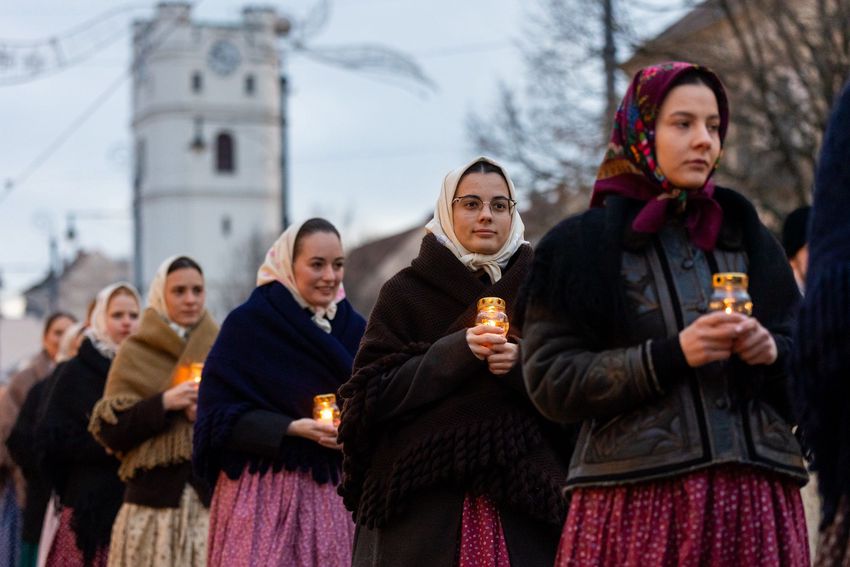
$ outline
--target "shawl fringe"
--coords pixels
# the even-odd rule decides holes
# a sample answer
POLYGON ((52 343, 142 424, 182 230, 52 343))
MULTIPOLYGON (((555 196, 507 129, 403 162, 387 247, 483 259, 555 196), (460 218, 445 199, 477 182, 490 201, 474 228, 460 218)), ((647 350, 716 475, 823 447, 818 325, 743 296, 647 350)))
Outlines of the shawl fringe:
MULTIPOLYGON (((181 415, 166 433, 148 439, 129 451, 117 455, 121 462, 118 473, 122 481, 127 482, 140 470, 190 461, 192 456, 192 424, 181 415)), ((126 411, 142 400, 134 396, 115 396, 117 397, 100 399, 93 410, 89 426, 89 430, 98 441, 106 445, 100 434, 101 420, 113 425, 118 422, 117 412, 126 411)))
MULTIPOLYGON (((471 324, 476 298, 495 294, 505 299, 511 307, 532 259, 530 249, 522 248, 499 282, 484 286, 430 235, 424 238, 419 257, 383 287, 356 360, 354 376, 338 390, 344 402, 339 437, 344 446, 343 479, 338 491, 357 523, 372 528, 383 527, 404 510, 411 494, 431 487, 446 486, 476 495, 485 493, 499 505, 514 509, 529 517, 560 526, 566 514, 567 502, 561 490, 567 471, 555 450, 545 422, 523 396, 494 380, 484 365, 449 396, 422 408, 416 414, 379 423, 384 374, 427 352, 436 340, 471 324)), ((521 327, 512 323, 512 331, 521 327)))
POLYGON ((799 422, 798 434, 813 470, 817 471, 819 488, 822 495, 823 517, 824 526, 833 521, 841 496, 850 493, 850 422, 847 418, 846 404, 850 396, 850 383, 847 379, 847 362, 850 358, 850 342, 848 338, 848 316, 850 312, 850 264, 839 264, 825 269, 808 289, 804 305, 798 316, 796 345, 793 362, 795 412, 799 422))

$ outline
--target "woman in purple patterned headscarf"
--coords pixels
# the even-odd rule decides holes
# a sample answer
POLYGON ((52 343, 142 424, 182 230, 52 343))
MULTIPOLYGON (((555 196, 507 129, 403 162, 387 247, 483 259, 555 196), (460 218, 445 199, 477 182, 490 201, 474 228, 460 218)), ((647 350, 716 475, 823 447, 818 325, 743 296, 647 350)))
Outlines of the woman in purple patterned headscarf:
POLYGON ((799 487, 806 479, 799 448, 791 430, 785 363, 791 346, 790 327, 799 293, 780 246, 761 223, 752 204, 736 192, 713 185, 712 175, 718 165, 729 122, 728 102, 722 83, 712 71, 694 64, 675 62, 648 67, 637 72, 617 112, 608 150, 600 168, 588 212, 561 222, 539 244, 528 286, 523 359, 526 385, 536 406, 548 418, 580 427, 567 482, 572 501, 560 544, 557 565, 790 565, 808 565, 809 553, 799 487), (709 311, 713 273, 746 272, 753 305, 752 315, 709 311))

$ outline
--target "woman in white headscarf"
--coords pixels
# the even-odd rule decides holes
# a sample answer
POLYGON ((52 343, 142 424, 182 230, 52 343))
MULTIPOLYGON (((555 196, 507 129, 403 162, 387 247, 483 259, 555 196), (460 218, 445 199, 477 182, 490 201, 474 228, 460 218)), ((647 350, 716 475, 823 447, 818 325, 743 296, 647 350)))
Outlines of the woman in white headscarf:
POLYGON ((552 433, 530 403, 525 392, 519 361, 519 326, 511 324, 509 335, 494 327, 475 324, 478 299, 497 296, 506 302, 509 317, 513 316, 519 288, 531 264, 532 255, 516 205, 517 195, 504 167, 483 156, 449 173, 444 180, 433 219, 428 223, 418 258, 383 285, 354 364, 354 376, 339 390, 345 400, 339 438, 345 455, 341 493, 357 524, 353 564, 359 566, 426 564, 430 566, 508 565, 547 566, 553 562, 565 506, 559 491, 565 469, 549 438, 552 433))
POLYGON ((124 500, 113 527, 109 555, 109 566, 205 566, 209 492, 203 482, 193 476, 191 466, 192 430, 197 398, 197 384, 191 380, 190 368, 193 363, 202 363, 217 335, 218 327, 204 308, 204 280, 200 266, 189 257, 172 257, 161 265, 150 287, 147 307, 143 313, 138 332, 123 342, 111 366, 103 395, 92 411, 89 430, 99 442, 115 454, 121 463, 117 473, 126 486, 124 500))
POLYGON ((98 293, 92 316, 92 324, 84 333, 85 337, 76 355, 59 368, 45 404, 44 415, 38 429, 38 438, 43 444, 42 466, 57 494, 62 507, 59 525, 45 562, 49 566, 106 566, 112 524, 122 502, 124 487, 118 476, 119 461, 94 440, 88 430, 89 417, 95 404, 101 398, 111 364, 120 345, 138 329, 141 300, 135 288, 130 283, 120 282, 106 287, 98 293))

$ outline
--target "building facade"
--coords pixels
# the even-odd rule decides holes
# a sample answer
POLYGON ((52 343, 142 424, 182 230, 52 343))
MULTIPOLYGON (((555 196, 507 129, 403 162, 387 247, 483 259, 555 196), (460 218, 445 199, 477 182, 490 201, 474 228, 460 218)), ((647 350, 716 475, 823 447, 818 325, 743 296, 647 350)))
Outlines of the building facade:
POLYGON ((243 260, 249 247, 273 237, 282 227, 281 168, 281 87, 277 39, 285 23, 272 8, 244 8, 241 21, 225 24, 192 22, 191 6, 183 1, 158 4, 154 19, 134 22, 133 43, 132 131, 135 147, 133 186, 135 282, 143 292, 163 259, 182 253, 197 260, 205 272, 208 306, 219 321, 241 300, 247 285, 254 277, 243 260))

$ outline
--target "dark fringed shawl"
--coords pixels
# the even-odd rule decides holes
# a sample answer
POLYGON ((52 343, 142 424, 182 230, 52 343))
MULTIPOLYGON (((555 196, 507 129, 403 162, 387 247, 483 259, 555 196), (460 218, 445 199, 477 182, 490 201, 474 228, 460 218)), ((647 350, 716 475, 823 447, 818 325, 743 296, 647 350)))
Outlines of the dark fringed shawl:
MULTIPOLYGON (((567 471, 553 448, 546 423, 523 395, 507 386, 502 376, 492 376, 483 360, 478 371, 465 376, 450 394, 409 413, 377 425, 381 417, 377 412, 383 386, 382 376, 416 356, 424 354, 435 341, 474 324, 477 299, 490 295, 506 299, 509 317, 513 317, 518 289, 530 266, 533 254, 529 245, 519 248, 498 282, 488 285, 465 267, 431 234, 424 237, 418 258, 384 285, 369 321, 366 334, 356 359, 354 377, 339 390, 345 401, 339 435, 344 447, 343 480, 339 492, 357 522, 371 528, 382 527, 403 510, 408 497, 418 490, 441 486, 489 496, 499 505, 507 505, 532 518, 559 525, 565 516, 566 504, 561 492, 567 471)), ((520 326, 511 324, 511 334, 520 333, 520 326)))
MULTIPOLYGON (((629 324, 633 318, 628 306, 621 271, 623 249, 638 250, 650 244, 651 235, 635 232, 631 227, 631 221, 643 205, 640 201, 609 196, 605 208, 591 210, 563 221, 543 237, 536 249, 534 267, 521 296, 523 317, 542 317, 555 313, 569 320, 588 341, 589 349, 600 350, 630 346, 633 341, 629 324)), ((746 198, 728 188, 716 187, 715 198, 723 210, 723 221, 717 243, 719 249, 745 251, 748 261, 749 291, 754 303, 753 316, 777 336, 790 337, 793 313, 800 301, 799 292, 781 246, 759 220, 756 210, 746 198)), ((739 390, 736 395, 744 399, 760 394, 765 376, 765 367, 751 367, 734 360, 732 371, 743 378, 732 381, 739 390)), ((789 419, 789 402, 783 386, 770 401, 789 419)), ((787 351, 789 345, 777 345, 781 353, 787 351)))
POLYGON ((118 478, 119 461, 96 442, 88 430, 89 417, 94 406, 102 396, 111 363, 86 338, 77 355, 58 368, 54 383, 45 403, 44 416, 37 433, 44 446, 43 469, 50 479, 63 505, 73 509, 71 524, 78 547, 82 550, 87 562, 93 561, 97 549, 109 546, 112 525, 123 501, 124 485, 118 478))
POLYGON ((227 450, 227 442, 238 419, 249 410, 265 410, 283 414, 295 419, 312 416, 313 395, 335 392, 350 376, 353 358, 365 327, 365 320, 344 300, 338 304, 331 333, 325 333, 311 319, 309 313, 298 305, 288 290, 277 281, 255 289, 247 301, 229 314, 205 363, 199 396, 197 418, 195 423, 193 461, 196 472, 214 485, 219 471, 223 471, 232 479, 238 479, 247 463, 251 472, 290 470, 312 471, 313 478, 320 483, 339 482, 341 452, 322 447, 313 441, 298 437, 285 437, 278 456, 274 459, 227 450))
POLYGON ((850 83, 838 98, 825 137, 816 176, 814 200, 810 223, 809 262, 804 303, 798 318, 793 365, 795 410, 798 416, 803 442, 818 476, 819 489, 822 496, 824 523, 831 523, 841 496, 850 496, 850 83))

